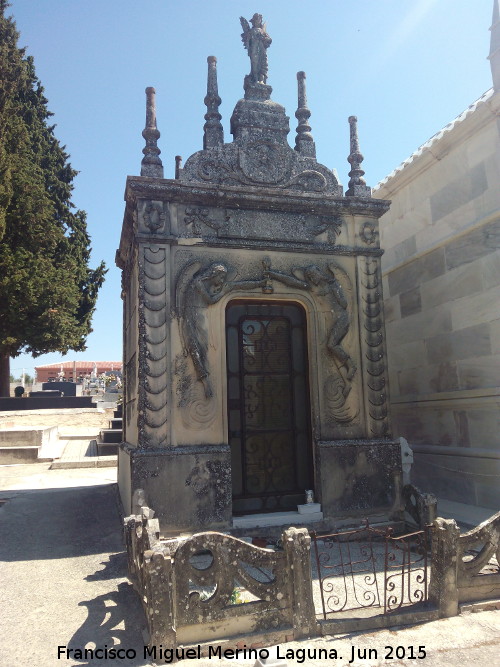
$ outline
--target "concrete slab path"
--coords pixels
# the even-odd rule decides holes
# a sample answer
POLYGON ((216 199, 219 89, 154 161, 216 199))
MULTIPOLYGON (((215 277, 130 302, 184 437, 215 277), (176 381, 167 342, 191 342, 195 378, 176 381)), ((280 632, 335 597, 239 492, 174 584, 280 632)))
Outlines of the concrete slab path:
MULTIPOLYGON (((60 665, 75 665, 145 667, 154 663, 144 657, 142 631, 145 624, 140 602, 126 578, 126 562, 123 548, 116 482, 116 468, 90 468, 49 470, 49 463, 0 467, 0 667, 54 667, 60 665), (129 651, 129 659, 102 658, 82 660, 65 651, 58 658, 58 646, 74 649, 114 647, 118 644, 129 651)), ((304 664, 320 667, 378 667, 382 665, 436 667, 476 664, 500 667, 500 611, 483 611, 406 628, 396 628, 371 633, 319 638, 281 645, 280 656, 292 651, 287 660, 288 665, 304 664), (337 651, 337 657, 326 658, 318 650, 337 651)), ((215 667, 221 661, 215 659, 184 660, 179 663, 181 667, 215 667)), ((222 660, 225 667, 235 662, 253 666, 255 659, 222 660)), ((165 664, 165 659, 158 659, 156 664, 165 664)))

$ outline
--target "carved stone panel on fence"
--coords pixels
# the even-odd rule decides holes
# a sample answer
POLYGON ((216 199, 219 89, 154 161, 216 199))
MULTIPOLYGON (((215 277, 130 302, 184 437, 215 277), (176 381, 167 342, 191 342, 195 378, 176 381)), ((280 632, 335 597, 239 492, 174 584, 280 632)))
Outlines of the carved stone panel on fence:
POLYGON ((261 622, 269 629, 290 623, 291 608, 290 589, 284 553, 260 549, 238 539, 218 533, 199 533, 183 543, 176 552, 174 570, 176 585, 176 617, 180 625, 193 625, 217 621, 231 615, 266 613, 261 622), (245 599, 241 599, 240 589, 245 591, 245 599))

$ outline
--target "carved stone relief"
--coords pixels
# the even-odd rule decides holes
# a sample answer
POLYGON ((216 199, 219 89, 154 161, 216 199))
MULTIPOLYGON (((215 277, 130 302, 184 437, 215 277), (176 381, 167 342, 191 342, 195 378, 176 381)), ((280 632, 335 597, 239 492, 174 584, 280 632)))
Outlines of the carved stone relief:
POLYGON ((175 373, 177 377, 177 406, 180 411, 182 422, 186 429, 202 431, 208 428, 213 422, 217 415, 217 406, 215 401, 207 400, 205 393, 204 387, 201 383, 196 381, 189 373, 187 359, 183 353, 176 356, 175 365, 175 373))
POLYGON ((383 302, 381 294, 381 285, 380 262, 379 258, 364 257, 360 260, 361 282, 361 305, 364 318, 363 327, 361 338, 363 353, 363 361, 366 371, 366 392, 368 404, 369 426, 373 436, 385 436, 389 434, 388 404, 387 402, 386 363, 384 356, 383 319, 383 302))
POLYGON ((302 157, 287 145, 263 139, 246 143, 243 147, 228 143, 223 147, 204 150, 194 154, 188 159, 181 174, 181 180, 190 182, 197 181, 233 185, 269 186, 275 188, 296 190, 302 192, 326 193, 341 196, 342 188, 333 172, 313 159, 302 157))
POLYGON ((225 220, 218 220, 212 217, 210 209, 202 207, 191 207, 185 206, 185 212, 184 221, 187 226, 191 226, 192 233, 196 236, 200 236, 203 231, 203 225, 217 231, 224 225, 225 220))
POLYGON ((199 456, 195 456, 195 464, 185 481, 185 486, 191 488, 194 494, 196 505, 195 513, 199 525, 203 526, 209 523, 223 520, 223 515, 231 501, 231 470, 229 462, 217 460, 200 460, 199 456))
POLYGON ((179 321, 179 328, 182 342, 186 356, 190 356, 193 364, 197 380, 203 384, 205 398, 210 399, 213 395, 213 389, 210 377, 210 371, 207 358, 208 342, 208 332, 206 326, 205 316, 207 307, 216 303, 224 296, 235 289, 242 290, 252 290, 259 287, 264 287, 265 279, 249 280, 235 280, 235 271, 230 269, 224 262, 213 262, 204 266, 197 260, 184 267, 178 278, 176 286, 176 308, 179 321))
POLYGON ((324 348, 329 358, 334 362, 331 366, 331 371, 324 381, 323 391, 328 407, 328 415, 333 421, 343 423, 352 421, 360 410, 356 401, 348 400, 357 370, 356 363, 345 349, 344 340, 350 330, 352 306, 352 285, 347 273, 332 261, 324 269, 314 265, 294 269, 288 274, 271 270, 269 262, 264 260, 265 277, 277 280, 288 286, 310 291, 318 302, 324 301, 328 310, 333 314, 333 321, 327 324, 327 335, 324 348))
POLYGON ((167 437, 165 425, 167 421, 167 400, 168 378, 167 347, 166 268, 166 249, 158 246, 145 246, 142 258, 139 262, 139 375, 142 379, 139 388, 139 425, 140 441, 143 447, 166 446, 167 437))
POLYGON ((360 232, 360 237, 365 244, 369 245, 379 245, 379 232, 377 224, 373 222, 367 221, 362 226, 360 232))
POLYGON ((342 231, 343 219, 338 215, 322 215, 303 213, 252 210, 244 209, 216 208, 186 206, 181 214, 185 227, 181 231, 188 236, 247 239, 263 239, 277 241, 312 241, 317 237, 324 234, 323 241, 335 246, 336 240, 342 231))
POLYGON ((168 219, 168 211, 167 204, 161 201, 144 200, 141 203, 139 215, 139 220, 142 226, 144 226, 152 234, 166 231, 166 223, 168 219))
POLYGON ((178 405, 181 409, 185 426, 190 428, 203 429, 215 418, 214 408, 208 405, 214 394, 207 355, 208 349, 208 332, 206 322, 206 309, 234 290, 252 290, 260 288, 265 295, 274 292, 273 281, 278 281, 287 286, 310 291, 319 307, 321 300, 325 305, 317 310, 326 313, 326 335, 323 345, 324 356, 329 359, 327 376, 324 382, 323 390, 328 409, 328 420, 343 423, 352 421, 360 411, 356 391, 351 394, 352 384, 357 372, 357 365, 345 347, 345 339, 350 329, 353 297, 351 282, 346 272, 339 266, 331 261, 324 269, 314 265, 292 269, 287 273, 272 270, 269 259, 264 259, 262 276, 244 280, 235 280, 235 271, 222 262, 213 262, 203 265, 198 261, 188 263, 179 274, 176 287, 177 299, 176 309, 179 320, 179 328, 185 356, 191 358, 197 382, 192 382, 189 378, 186 365, 181 356, 176 359, 176 373, 178 377, 177 392, 178 405))

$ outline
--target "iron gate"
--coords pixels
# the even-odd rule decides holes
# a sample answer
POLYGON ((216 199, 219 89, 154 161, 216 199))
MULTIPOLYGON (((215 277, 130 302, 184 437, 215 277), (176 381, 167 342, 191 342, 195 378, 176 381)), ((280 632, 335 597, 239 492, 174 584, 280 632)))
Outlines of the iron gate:
POLYGON ((317 570, 317 577, 323 617, 327 619, 327 615, 354 609, 377 610, 385 614, 393 613, 405 606, 426 602, 428 598, 428 537, 426 529, 396 537, 391 528, 383 530, 372 528, 366 520, 364 525, 358 529, 321 536, 311 531, 317 570))

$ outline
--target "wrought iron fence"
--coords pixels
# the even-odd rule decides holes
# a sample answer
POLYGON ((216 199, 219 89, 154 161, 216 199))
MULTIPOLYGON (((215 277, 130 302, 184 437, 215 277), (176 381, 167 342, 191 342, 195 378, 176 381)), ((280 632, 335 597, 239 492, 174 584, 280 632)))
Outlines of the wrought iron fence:
POLYGON ((391 527, 384 530, 372 528, 367 522, 358 529, 325 535, 311 534, 316 564, 322 612, 324 619, 337 612, 360 609, 381 609, 380 613, 389 614, 409 605, 427 601, 428 597, 428 542, 426 529, 401 536, 395 536, 391 527))

